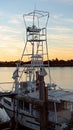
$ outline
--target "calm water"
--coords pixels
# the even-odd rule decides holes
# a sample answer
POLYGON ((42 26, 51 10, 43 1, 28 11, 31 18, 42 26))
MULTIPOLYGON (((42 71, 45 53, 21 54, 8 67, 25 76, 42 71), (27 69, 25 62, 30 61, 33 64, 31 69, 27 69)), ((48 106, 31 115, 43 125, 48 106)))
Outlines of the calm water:
MULTIPOLYGON (((64 89, 68 89, 71 90, 69 89, 73 90, 73 67, 51 67, 50 69, 52 81, 58 85, 60 87, 64 89)), ((13 82, 12 75, 15 69, 16 68, 9 67, 11 68, 5 67, 0 67, 0 90, 4 89, 5 90, 11 90, 13 86, 13 84, 12 83, 8 84, 5 83, 7 82, 13 82)), ((47 83, 48 83, 48 79, 46 78, 47 83)), ((46 69, 47 71, 47 68, 46 69)))

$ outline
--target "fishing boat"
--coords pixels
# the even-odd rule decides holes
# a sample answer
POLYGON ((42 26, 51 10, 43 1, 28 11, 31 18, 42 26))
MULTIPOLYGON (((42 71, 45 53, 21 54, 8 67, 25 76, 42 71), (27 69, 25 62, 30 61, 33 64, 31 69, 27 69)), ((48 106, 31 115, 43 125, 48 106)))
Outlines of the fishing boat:
POLYGON ((52 82, 51 79, 49 62, 48 45, 48 41, 47 34, 48 30, 47 29, 48 25, 49 13, 48 12, 33 10, 35 11, 23 15, 25 26, 26 40, 22 55, 20 60, 17 64, 16 70, 13 72, 13 76, 12 77, 14 80, 13 89, 11 92, 11 93, 15 93, 15 96, 8 98, 10 97, 4 97, 3 100, 3 105, 7 112, 10 117, 14 117, 16 121, 17 121, 22 125, 33 130, 49 130, 47 129, 56 130, 61 130, 65 129, 65 130, 69 127, 73 128, 72 127, 73 121, 72 117, 73 113, 73 92, 63 90, 63 89, 57 87, 57 85, 52 82), (47 61, 45 65, 44 63, 45 59, 47 61), (47 80, 49 82, 46 82, 46 78, 47 80), (46 68, 47 66, 47 70, 46 68))

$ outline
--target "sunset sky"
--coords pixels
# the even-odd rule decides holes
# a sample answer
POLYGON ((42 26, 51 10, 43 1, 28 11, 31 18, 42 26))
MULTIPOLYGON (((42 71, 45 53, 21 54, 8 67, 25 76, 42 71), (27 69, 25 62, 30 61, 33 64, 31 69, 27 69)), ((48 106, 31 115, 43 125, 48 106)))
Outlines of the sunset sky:
POLYGON ((10 61, 19 60, 21 56, 25 42, 24 26, 23 15, 24 14, 31 12, 35 9, 38 10, 46 11, 50 13, 49 21, 48 26, 48 37, 49 55, 50 59, 55 59, 55 58, 67 60, 69 59, 73 59, 73 0, 0 0, 0 61, 10 61))

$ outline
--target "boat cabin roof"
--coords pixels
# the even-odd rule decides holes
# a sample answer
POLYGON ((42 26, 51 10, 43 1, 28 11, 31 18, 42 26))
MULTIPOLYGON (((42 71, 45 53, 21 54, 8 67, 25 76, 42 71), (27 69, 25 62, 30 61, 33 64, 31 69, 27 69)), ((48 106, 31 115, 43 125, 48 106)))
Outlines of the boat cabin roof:
MULTIPOLYGON (((73 92, 61 90, 48 90, 48 100, 49 100, 57 102, 63 101, 68 102, 72 102, 73 104, 73 92)), ((30 96, 28 97, 35 98, 39 99, 39 91, 35 92, 34 92, 27 94, 30 96)))

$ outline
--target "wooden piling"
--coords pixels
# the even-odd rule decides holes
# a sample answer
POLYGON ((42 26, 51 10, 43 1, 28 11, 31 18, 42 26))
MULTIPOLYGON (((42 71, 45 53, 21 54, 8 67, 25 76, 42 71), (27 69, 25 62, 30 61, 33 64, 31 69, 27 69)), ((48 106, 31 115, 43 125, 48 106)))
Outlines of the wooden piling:
POLYGON ((39 95, 41 101, 42 99, 44 103, 42 107, 41 109, 40 107, 40 130, 48 130, 48 97, 47 88, 45 87, 44 76, 40 75, 39 76, 39 95))

